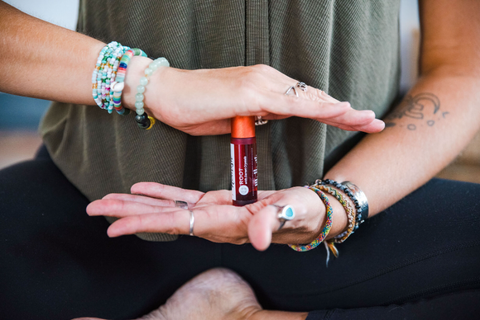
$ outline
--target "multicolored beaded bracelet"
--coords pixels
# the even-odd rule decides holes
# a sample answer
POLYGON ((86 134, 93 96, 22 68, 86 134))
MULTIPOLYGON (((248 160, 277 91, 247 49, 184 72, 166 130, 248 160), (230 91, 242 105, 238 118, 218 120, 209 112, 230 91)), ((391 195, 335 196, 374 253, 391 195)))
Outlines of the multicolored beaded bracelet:
MULTIPOLYGON (((326 209, 326 220, 325 225, 322 231, 319 236, 308 245, 289 245, 289 247, 298 252, 303 252, 311 250, 317 247, 321 243, 323 242, 328 235, 331 229, 332 225, 333 210, 331 206, 327 196, 323 192, 317 188, 313 186, 304 186, 311 190, 317 193, 317 194, 325 205, 326 209)), ((327 261, 328 264, 328 258, 327 261)))
MULTIPOLYGON (((318 188, 323 191, 328 193, 335 197, 342 205, 346 213, 347 213, 348 223, 346 231, 345 231, 338 235, 334 237, 334 243, 343 243, 350 235, 354 233, 356 213, 356 211, 344 197, 341 193, 337 192, 337 190, 329 186, 319 185, 318 188)), ((338 256, 338 250, 332 251, 334 252, 335 256, 338 256), (336 255, 335 252, 336 251, 337 253, 336 255)))
POLYGON ((93 98, 99 107, 103 109, 107 109, 111 114, 112 110, 112 99, 110 85, 115 78, 120 58, 129 47, 125 47, 114 41, 105 46, 101 51, 97 59, 96 65, 92 74, 92 94, 93 98))
POLYGON ((137 88, 137 93, 135 97, 136 101, 135 104, 137 116, 135 118, 138 126, 143 129, 148 130, 152 128, 155 123, 155 119, 152 117, 147 115, 144 110, 144 94, 146 85, 149 83, 149 79, 158 68, 163 66, 168 68, 170 65, 167 59, 163 57, 160 58, 158 58, 149 64, 149 66, 145 70, 145 76, 140 79, 140 84, 137 88))
POLYGON ((121 58, 115 80, 111 86, 111 94, 112 98, 111 105, 119 114, 124 115, 129 114, 130 109, 124 109, 121 103, 121 98, 124 87, 124 82, 128 65, 130 61, 133 56, 140 56, 147 57, 146 53, 140 49, 136 48, 126 50, 121 58))

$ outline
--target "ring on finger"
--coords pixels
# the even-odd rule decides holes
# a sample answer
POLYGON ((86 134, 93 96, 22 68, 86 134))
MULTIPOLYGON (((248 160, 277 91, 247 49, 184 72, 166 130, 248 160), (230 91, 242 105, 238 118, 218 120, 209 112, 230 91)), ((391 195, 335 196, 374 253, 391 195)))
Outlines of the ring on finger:
POLYGON ((297 96, 295 97, 299 97, 298 93, 296 89, 297 88, 298 88, 304 92, 306 92, 308 87, 307 86, 304 82, 298 81, 295 86, 290 86, 285 93, 285 95, 289 95, 289 94, 293 89, 293 93, 297 96))
POLYGON ((268 123, 268 120, 264 120, 263 121, 262 116, 256 116, 255 119, 255 126, 260 126, 265 124, 268 123))
POLYGON ((303 82, 297 82, 296 86, 302 90, 304 92, 308 91, 307 90, 307 85, 303 82))
POLYGON ((287 95, 287 97, 292 90, 298 99, 299 96, 295 88, 295 86, 290 86, 286 92, 285 91, 285 95, 287 95))
POLYGON ((190 226, 189 230, 189 234, 190 236, 194 236, 194 222, 195 218, 194 220, 194 215, 193 211, 190 210, 190 215, 189 228, 190 226))
POLYGON ((295 212, 292 206, 288 205, 283 206, 275 205, 276 204, 272 205, 277 208, 277 217, 280 223, 280 225, 277 231, 281 229, 282 229, 286 222, 291 220, 295 218, 295 212))
POLYGON ((174 200, 175 206, 176 207, 183 209, 189 210, 188 209, 188 203, 184 201, 178 200, 174 200))

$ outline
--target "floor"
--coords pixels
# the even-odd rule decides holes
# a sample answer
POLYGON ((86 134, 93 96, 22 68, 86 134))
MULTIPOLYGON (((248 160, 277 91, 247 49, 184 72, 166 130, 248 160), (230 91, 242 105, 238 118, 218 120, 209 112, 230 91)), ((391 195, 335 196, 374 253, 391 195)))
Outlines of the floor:
POLYGON ((34 131, 0 131, 0 169, 21 161, 32 159, 41 143, 41 137, 34 131))

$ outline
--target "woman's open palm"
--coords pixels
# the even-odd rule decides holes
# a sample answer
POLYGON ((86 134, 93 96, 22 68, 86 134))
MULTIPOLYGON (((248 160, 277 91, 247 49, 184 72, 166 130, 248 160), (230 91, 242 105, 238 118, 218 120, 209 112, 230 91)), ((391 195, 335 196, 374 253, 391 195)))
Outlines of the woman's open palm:
POLYGON ((258 202, 242 207, 233 206, 231 192, 227 190, 212 191, 205 193, 199 191, 183 189, 151 182, 137 183, 131 188, 132 194, 109 194, 102 199, 92 202, 87 208, 88 214, 92 216, 107 216, 119 218, 107 229, 110 237, 146 232, 177 234, 189 234, 190 226, 190 210, 194 215, 194 235, 215 242, 239 244, 251 242, 253 246, 259 250, 265 250, 271 242, 280 243, 308 243, 320 233, 325 215, 325 208, 315 193, 305 188, 298 187, 277 191, 258 191, 258 202), (288 221, 282 229, 278 231, 280 223, 276 215, 278 208, 272 205, 290 205, 294 208, 296 215, 294 220, 288 221), (175 206, 175 200, 180 200, 188 203, 190 209, 182 209, 175 206))

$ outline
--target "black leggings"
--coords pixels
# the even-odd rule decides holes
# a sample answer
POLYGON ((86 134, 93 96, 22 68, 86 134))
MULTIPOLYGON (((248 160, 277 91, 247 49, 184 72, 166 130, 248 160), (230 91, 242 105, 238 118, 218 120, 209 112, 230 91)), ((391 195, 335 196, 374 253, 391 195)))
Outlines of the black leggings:
POLYGON ((256 251, 251 245, 216 244, 195 237, 183 236, 175 242, 146 242, 132 235, 109 240, 106 234, 108 224, 103 217, 88 217, 85 212, 88 201, 63 175, 46 153, 32 161, 24 162, 0 171, 0 319, 66 319, 83 316, 93 316, 114 319, 134 318, 149 312, 165 302, 177 288, 203 271, 217 267, 229 268, 242 276, 253 288, 263 308, 293 311, 312 311, 307 319, 459 319, 477 319, 480 304, 480 185, 435 179, 384 212, 370 219, 346 242, 339 246, 340 257, 325 264, 326 252, 323 247, 304 253, 297 253, 285 245, 273 245, 265 252, 256 251))

